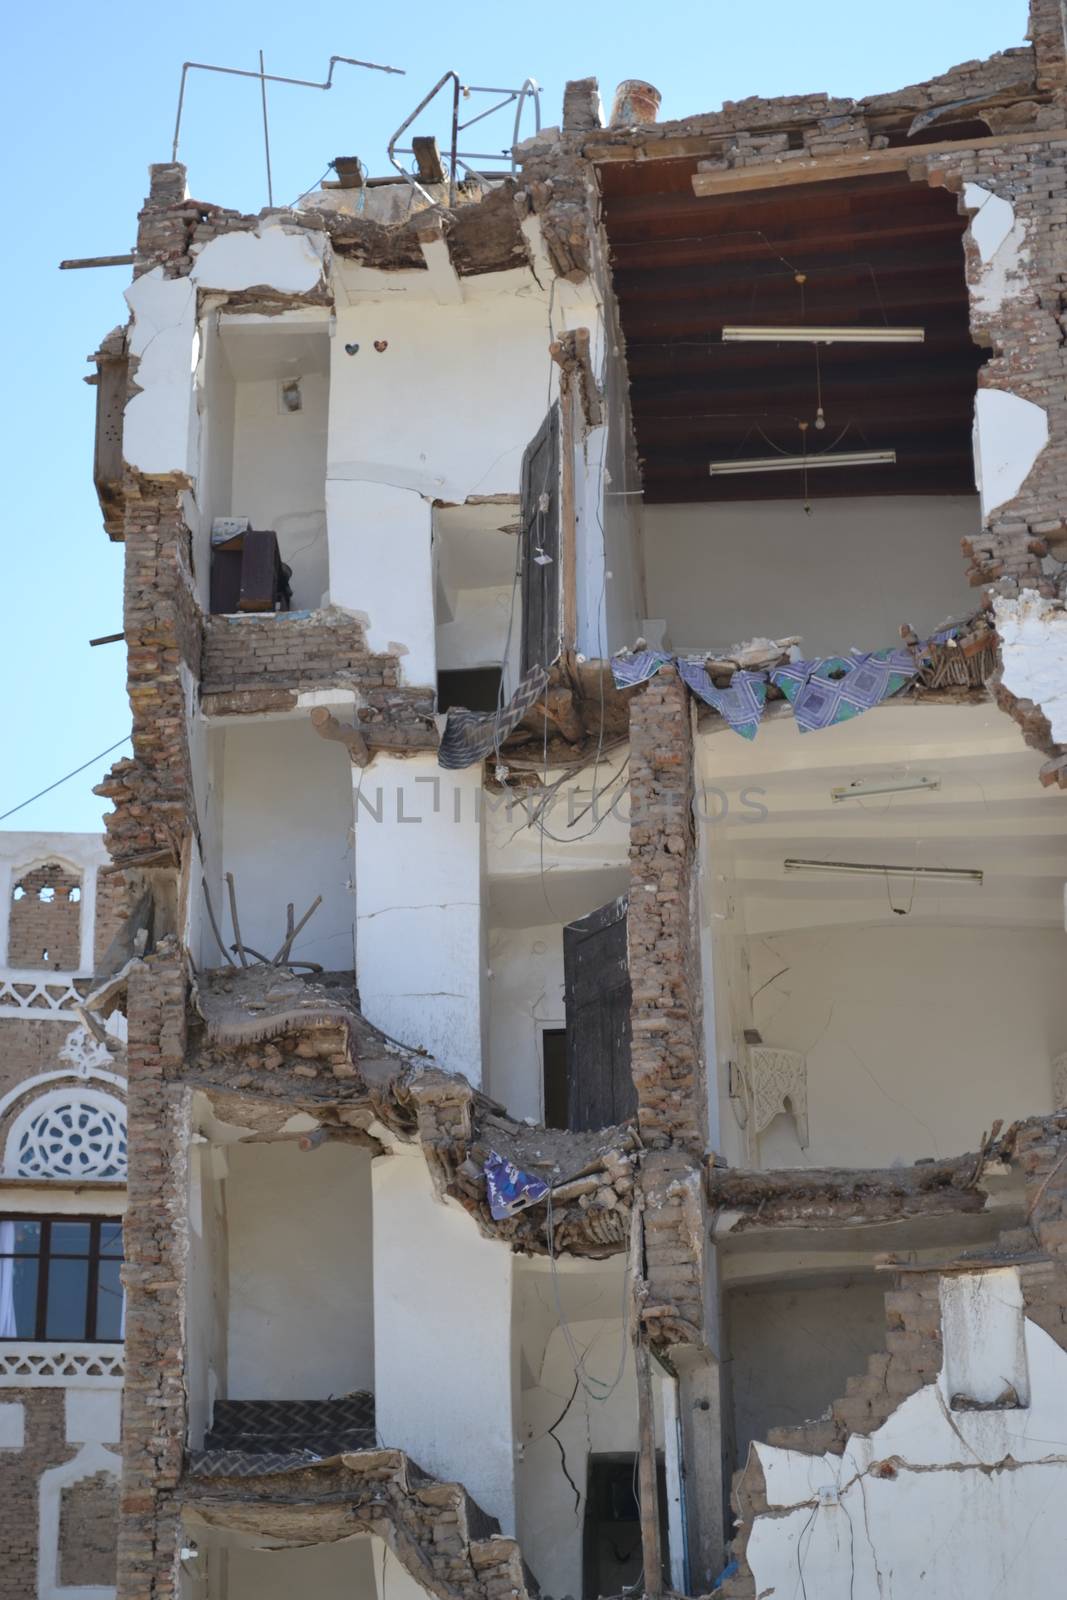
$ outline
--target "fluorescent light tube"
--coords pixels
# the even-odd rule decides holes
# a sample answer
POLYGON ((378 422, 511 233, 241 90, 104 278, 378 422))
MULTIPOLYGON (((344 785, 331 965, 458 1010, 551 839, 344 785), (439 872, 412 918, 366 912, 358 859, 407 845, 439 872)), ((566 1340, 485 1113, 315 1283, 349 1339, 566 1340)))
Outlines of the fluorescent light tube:
POLYGON ((925 330, 921 327, 863 327, 851 326, 833 327, 797 325, 793 326, 723 326, 722 335, 723 343, 744 342, 791 342, 829 344, 838 343, 861 343, 884 344, 915 343, 924 342, 925 330))
POLYGON ((741 458, 713 461, 709 464, 709 475, 734 475, 753 472, 776 472, 809 468, 848 467, 896 463, 896 450, 870 450, 866 451, 813 453, 806 455, 781 455, 759 458, 741 458))
POLYGON ((919 790, 936 790, 940 788, 940 779, 936 777, 917 776, 894 780, 890 779, 859 782, 832 788, 831 799, 835 802, 919 790))
POLYGON ((904 866, 884 864, 828 861, 793 858, 784 860, 784 871, 789 872, 817 872, 834 874, 901 877, 908 878, 921 877, 950 881, 965 881, 983 884, 983 872, 979 869, 964 869, 941 867, 904 866))

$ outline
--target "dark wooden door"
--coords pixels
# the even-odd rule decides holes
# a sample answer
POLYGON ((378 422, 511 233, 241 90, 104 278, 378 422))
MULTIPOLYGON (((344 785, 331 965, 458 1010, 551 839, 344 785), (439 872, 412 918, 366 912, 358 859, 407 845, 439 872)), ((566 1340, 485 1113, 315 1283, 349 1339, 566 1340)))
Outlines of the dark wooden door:
POLYGON ((630 1014, 631 988, 627 961, 626 900, 625 896, 564 927, 564 961, 568 1095, 568 1126, 575 1131, 606 1128, 635 1114, 638 1102, 630 1070, 630 1014))
POLYGON ((554 404, 538 432, 524 452, 521 479, 521 566, 522 634, 521 669, 523 676, 536 663, 548 667, 560 653, 560 586, 559 407, 554 404))

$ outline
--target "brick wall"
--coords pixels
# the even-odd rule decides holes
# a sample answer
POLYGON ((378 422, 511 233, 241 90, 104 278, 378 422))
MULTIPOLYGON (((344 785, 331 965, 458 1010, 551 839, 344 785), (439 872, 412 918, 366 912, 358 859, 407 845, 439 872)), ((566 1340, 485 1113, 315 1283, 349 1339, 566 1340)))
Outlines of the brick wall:
POLYGON ((306 615, 206 616, 203 621, 202 691, 204 708, 209 714, 246 713, 251 710, 284 710, 296 705, 296 691, 327 686, 352 687, 358 694, 360 726, 427 728, 434 711, 434 687, 401 687, 399 658, 391 654, 376 654, 369 651, 362 622, 345 611, 331 607, 306 615))
POLYGON ((98 970, 103 956, 122 926, 129 911, 128 895, 124 877, 119 873, 99 873, 96 880, 96 900, 94 934, 94 965, 98 970))
POLYGON ((123 1466, 117 1586, 118 1600, 172 1600, 178 1591, 176 1490, 181 1474, 186 1424, 183 1325, 187 1214, 188 1095, 179 1087, 168 1087, 164 1074, 179 1070, 185 1051, 186 973, 175 941, 169 940, 131 971, 128 994, 129 1136, 128 1212, 125 1223, 126 1363, 123 1421, 123 1466))
POLYGON ((663 1146, 673 1141, 699 1154, 705 1147, 707 1099, 701 1038, 701 992, 699 976, 699 939, 691 909, 697 871, 693 812, 693 742, 688 693, 673 667, 665 667, 633 696, 630 703, 630 882, 628 924, 628 954, 632 991, 632 1071, 637 1090, 639 1127, 646 1145, 663 1146))
POLYGON ((80 967, 81 875, 57 863, 46 863, 14 879, 9 910, 8 943, 8 965, 15 968, 46 969, 69 972, 80 967))
POLYGON ((58 1580, 64 1586, 115 1585, 119 1486, 113 1475, 102 1471, 62 1490, 60 1506, 58 1580))
POLYGON ((65 1438, 65 1398, 63 1389, 26 1389, 5 1389, 0 1394, 2 1402, 24 1405, 25 1448, 20 1451, 0 1450, 0 1600, 37 1600, 38 1482, 42 1472, 74 1458, 78 1447, 67 1445, 65 1438))
POLYGON ((64 1021, 38 1021, 22 1016, 0 1017, 0 1097, 23 1080, 60 1068, 58 1054, 75 1024, 75 1019, 64 1021))
POLYGON ((113 801, 115 809, 104 817, 107 845, 114 862, 128 864, 168 859, 176 864, 184 838, 195 823, 181 664, 195 676, 200 672, 201 624, 191 578, 191 540, 181 509, 182 482, 171 478, 149 479, 127 474, 125 522, 125 631, 128 649, 128 693, 132 712, 134 757, 118 761, 94 792, 113 801))

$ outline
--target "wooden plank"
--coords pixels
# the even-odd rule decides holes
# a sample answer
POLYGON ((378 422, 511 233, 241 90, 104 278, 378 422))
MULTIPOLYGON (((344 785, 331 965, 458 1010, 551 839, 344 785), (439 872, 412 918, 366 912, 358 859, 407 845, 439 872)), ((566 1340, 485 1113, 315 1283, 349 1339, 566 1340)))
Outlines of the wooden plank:
POLYGON ((947 153, 959 154, 989 149, 993 150, 1027 144, 1045 146, 1067 139, 1067 128, 1052 130, 1028 131, 965 141, 948 141, 808 159, 799 159, 712 172, 697 172, 691 180, 696 196, 706 198, 724 194, 790 187, 797 184, 829 182, 865 174, 907 170, 916 160, 947 153))

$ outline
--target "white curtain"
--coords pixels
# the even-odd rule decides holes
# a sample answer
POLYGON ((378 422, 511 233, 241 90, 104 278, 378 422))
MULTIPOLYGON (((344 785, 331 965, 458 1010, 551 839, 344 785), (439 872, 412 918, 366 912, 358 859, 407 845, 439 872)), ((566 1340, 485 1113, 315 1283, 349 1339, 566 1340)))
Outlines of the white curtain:
POLYGON ((14 1297, 14 1273, 15 1263, 13 1256, 15 1237, 15 1225, 13 1221, 0 1221, 0 1338, 17 1337, 14 1297))

